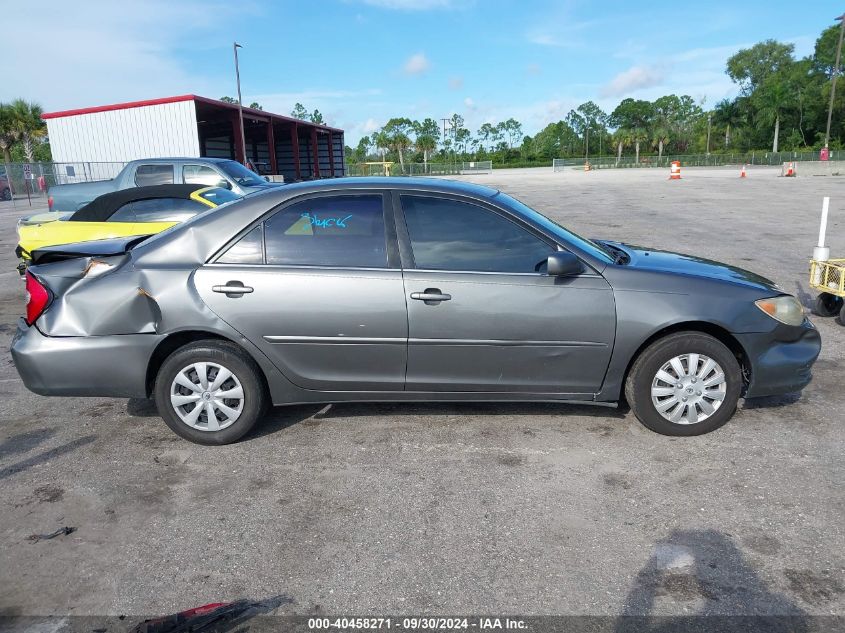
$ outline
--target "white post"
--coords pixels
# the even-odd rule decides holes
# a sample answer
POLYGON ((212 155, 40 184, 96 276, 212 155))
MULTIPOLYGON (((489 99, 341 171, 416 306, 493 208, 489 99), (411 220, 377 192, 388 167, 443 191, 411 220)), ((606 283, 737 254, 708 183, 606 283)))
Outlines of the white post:
MULTIPOLYGON (((825 196, 823 200, 822 214, 821 219, 818 244, 813 251, 813 260, 820 262, 828 261, 830 252, 828 247, 824 246, 825 237, 829 206, 829 197, 825 196)), ((820 284, 822 280, 822 266, 814 266, 814 274, 813 283, 820 284)))

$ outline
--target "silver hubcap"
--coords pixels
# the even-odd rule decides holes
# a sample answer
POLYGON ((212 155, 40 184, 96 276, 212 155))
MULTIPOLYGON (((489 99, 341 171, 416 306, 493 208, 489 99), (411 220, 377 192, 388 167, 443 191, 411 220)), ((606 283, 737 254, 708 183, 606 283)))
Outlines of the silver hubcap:
POLYGON ((204 431, 219 431, 232 425, 241 414, 244 404, 244 393, 241 383, 231 371, 219 364, 207 362, 200 362, 189 365, 178 372, 171 385, 170 394, 171 403, 178 416, 185 424, 194 429, 204 431))
POLYGON ((668 421, 678 424, 695 424, 705 420, 718 410, 725 398, 727 385, 724 372, 718 363, 705 355, 691 353, 674 357, 660 368, 653 379, 651 390, 652 401, 659 414, 668 421))

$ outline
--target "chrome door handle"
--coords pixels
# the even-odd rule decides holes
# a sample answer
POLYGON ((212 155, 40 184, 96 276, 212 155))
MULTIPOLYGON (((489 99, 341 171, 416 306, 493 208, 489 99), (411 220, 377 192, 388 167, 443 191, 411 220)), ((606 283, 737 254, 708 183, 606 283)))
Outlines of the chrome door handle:
POLYGON ((254 290, 252 287, 246 286, 237 281, 230 281, 225 285, 215 285, 211 288, 213 292, 226 294, 230 298, 238 297, 244 294, 252 293, 254 290))
POLYGON ((414 292, 410 294, 411 299, 424 301, 427 305, 433 305, 443 301, 448 301, 452 299, 451 295, 443 293, 437 288, 429 288, 422 292, 414 292))

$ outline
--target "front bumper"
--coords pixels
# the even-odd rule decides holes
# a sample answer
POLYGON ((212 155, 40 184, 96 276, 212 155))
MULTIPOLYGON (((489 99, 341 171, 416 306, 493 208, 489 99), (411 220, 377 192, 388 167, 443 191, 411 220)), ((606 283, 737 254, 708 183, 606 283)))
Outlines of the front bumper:
POLYGON ((750 365, 750 380, 745 397, 755 397, 779 395, 800 391, 811 381, 812 375, 811 369, 821 350, 821 338, 818 331, 808 319, 800 326, 780 325, 770 332, 764 333, 748 333, 735 335, 746 352, 750 365))
POLYGON ((148 334, 83 337, 49 337, 44 335, 35 327, 28 327, 21 318, 11 346, 11 354, 17 370, 26 387, 39 395, 60 396, 147 397, 146 374, 149 360, 156 345, 161 340, 161 336, 148 334))

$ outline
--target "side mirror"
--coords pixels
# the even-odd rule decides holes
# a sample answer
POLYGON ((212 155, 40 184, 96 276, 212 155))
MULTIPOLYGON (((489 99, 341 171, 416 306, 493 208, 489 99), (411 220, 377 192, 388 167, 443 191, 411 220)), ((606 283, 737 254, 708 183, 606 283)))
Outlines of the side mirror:
POLYGON ((270 176, 266 175, 265 174, 264 179, 265 181, 270 182, 271 182, 270 176))
POLYGON ((231 184, 228 180, 224 179, 220 179, 216 185, 215 186, 226 189, 230 190, 232 189, 232 185, 231 184))
POLYGON ((583 271, 583 266, 580 260, 570 252, 560 251, 549 256, 547 262, 547 274, 550 276, 557 276, 561 277, 577 275, 583 271))

